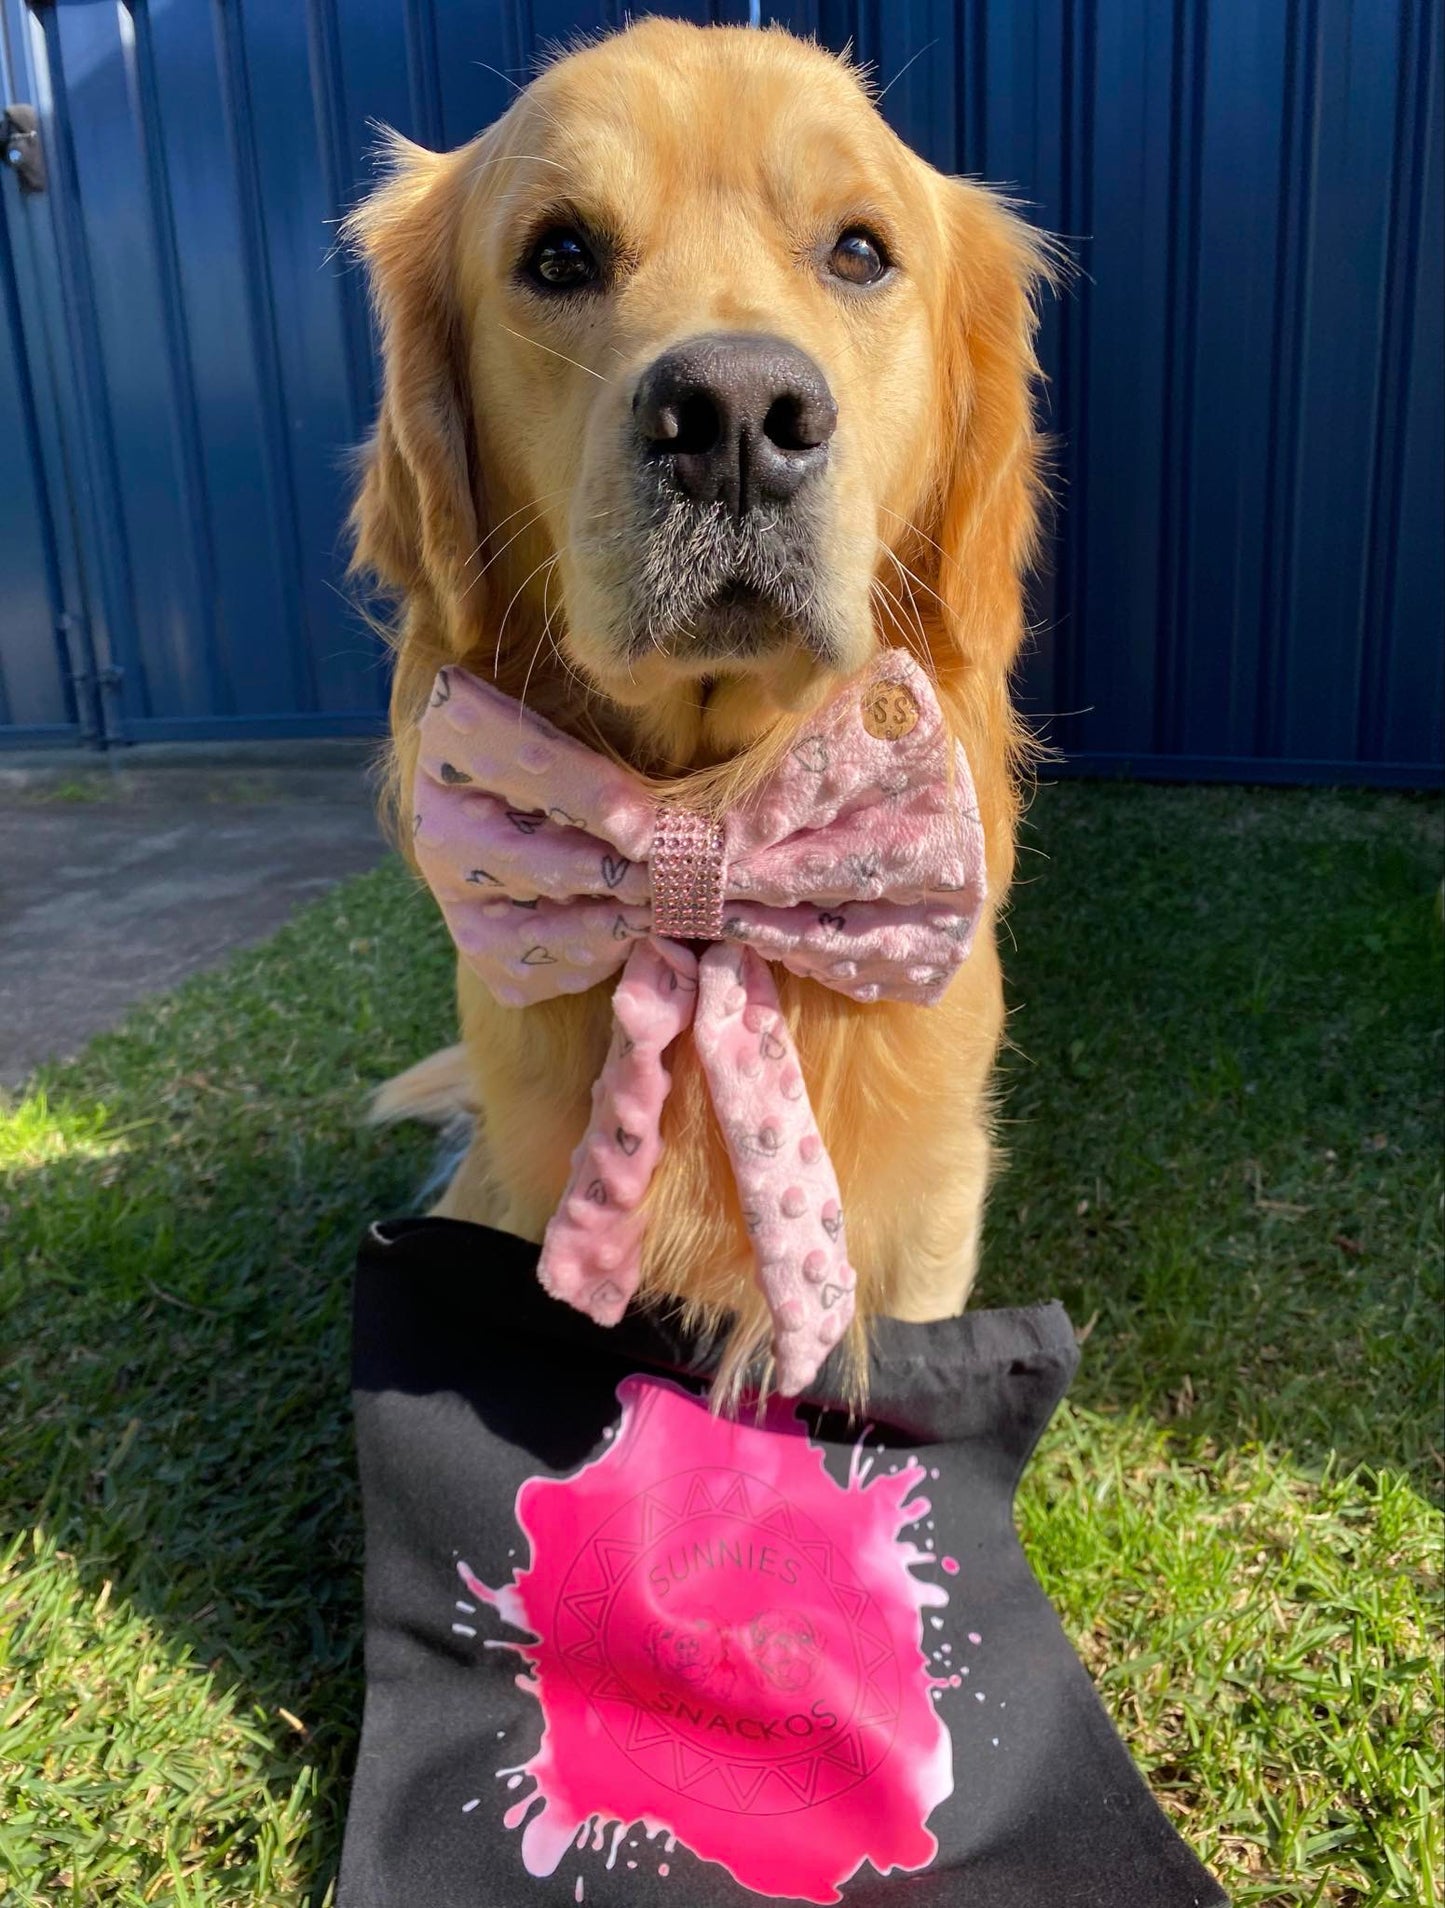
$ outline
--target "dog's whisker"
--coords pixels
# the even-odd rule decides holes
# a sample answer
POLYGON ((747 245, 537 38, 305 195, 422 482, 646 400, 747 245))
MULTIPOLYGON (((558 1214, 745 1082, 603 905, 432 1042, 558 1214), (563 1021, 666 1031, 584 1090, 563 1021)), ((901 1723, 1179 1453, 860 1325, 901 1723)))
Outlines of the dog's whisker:
POLYGON ((589 687, 578 669, 565 654, 552 632, 553 619, 556 612, 551 608, 549 603, 550 585, 555 569, 555 564, 548 567, 543 576, 543 635, 551 647, 554 656, 568 677, 587 695, 589 687))
POLYGON ((518 339, 549 355, 553 356, 603 383, 614 382, 599 372, 562 352, 543 344, 539 341, 517 331, 500 321, 496 321, 499 328, 518 339))
MULTIPOLYGON (((927 639, 926 629, 909 581, 911 574, 886 544, 879 544, 899 574, 908 598, 918 639, 918 644, 915 651, 926 671, 933 680, 937 681, 936 670, 927 639)), ((910 649, 915 647, 910 640, 910 649)), ((900 601, 899 608, 903 607, 900 601)))
POLYGON ((493 672, 494 678, 499 674, 501 654, 507 623, 514 607, 527 587, 538 574, 561 559, 562 550, 552 553, 533 568, 517 587, 507 605, 500 620, 494 654, 493 672))
POLYGON ((551 166, 559 170, 568 171, 564 163, 540 155, 520 153, 501 153, 477 162, 478 170, 486 169, 509 161, 517 163, 534 163, 546 166, 551 166))
MULTIPOLYGON (((541 505, 530 502, 510 514, 484 536, 473 549, 464 561, 463 568, 473 563, 487 544, 503 527, 525 511, 531 510, 533 514, 529 521, 535 521, 541 513, 541 505)), ((515 540, 515 535, 492 556, 466 587, 468 591, 479 580, 494 559, 515 540)), ((529 525, 524 524, 516 535, 522 534, 529 525)))
POLYGON ((875 577, 870 584, 870 594, 877 593, 882 608, 895 632, 903 634, 897 607, 894 599, 881 578, 875 577))
MULTIPOLYGON (((918 638, 915 652, 932 678, 936 681, 936 673, 927 638, 927 630, 909 581, 909 576, 892 551, 885 545, 880 545, 898 573, 901 585, 908 598, 907 606, 912 618, 912 627, 918 638)), ((895 598, 901 613, 904 607, 901 598, 895 598)), ((915 647, 910 639, 910 648, 915 647)))
POLYGON ((939 39, 935 38, 918 49, 893 76, 874 96, 874 105, 879 105, 889 92, 907 73, 917 61, 939 44, 939 39))
POLYGON ((509 539, 492 554, 458 595, 458 602, 462 601, 481 580, 496 561, 522 537, 539 522, 543 513, 540 506, 530 518, 519 527, 509 539))
POLYGON ((467 562, 473 560, 493 537, 518 516, 529 510, 537 509, 567 493, 565 485, 539 498, 530 498, 492 526, 480 540, 468 557, 467 562))
POLYGON ((945 616, 951 618, 953 613, 937 591, 929 585, 885 543, 883 546, 890 560, 908 582, 910 586, 915 586, 938 603, 945 616))
POLYGON ((883 505, 878 505, 884 514, 891 517, 924 543, 936 551, 942 560, 954 569, 960 568, 955 559, 939 544, 910 519, 883 505))
MULTIPOLYGON (((546 596, 546 580, 544 579, 543 591, 544 617, 543 629, 530 659, 518 701, 518 715, 519 725, 526 706, 526 699, 535 667, 543 645, 549 635, 545 618, 546 596)), ((551 571, 560 559, 562 553, 559 549, 548 561, 544 568, 546 578, 550 578, 551 571)))
POLYGON ((907 640, 906 633, 902 629, 896 608, 887 590, 880 585, 881 599, 880 606, 893 633, 893 640, 902 642, 902 646, 912 651, 912 646, 907 640))
POLYGON ((485 61, 475 60, 470 63, 482 71, 487 72, 500 79, 519 97, 526 91, 526 84, 517 82, 508 72, 485 61))
MULTIPOLYGON (((879 578, 877 582, 889 607, 890 619, 901 634, 905 647, 916 657, 931 679, 937 681, 936 670, 921 621, 916 624, 917 641, 914 640, 914 633, 902 619, 903 605, 879 578)), ((917 619, 917 605, 912 603, 913 614, 917 619)))
POLYGON ((876 598, 878 608, 895 631, 898 627, 896 613, 892 605, 888 592, 880 579, 875 578, 870 585, 870 596, 876 598))

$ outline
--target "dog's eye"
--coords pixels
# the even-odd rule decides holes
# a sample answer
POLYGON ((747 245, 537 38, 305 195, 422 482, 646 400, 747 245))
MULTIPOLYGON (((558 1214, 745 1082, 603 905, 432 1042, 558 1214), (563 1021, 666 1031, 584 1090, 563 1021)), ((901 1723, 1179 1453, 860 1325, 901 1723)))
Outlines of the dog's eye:
POLYGON ((832 274, 854 285, 870 285, 879 281, 888 271, 889 261, 881 241, 862 228, 854 228, 843 232, 834 245, 827 264, 832 274))
POLYGON ((552 290, 570 290, 595 282, 600 275, 597 260, 582 235, 575 228, 558 226, 545 231, 532 247, 524 266, 527 275, 544 288, 552 290))

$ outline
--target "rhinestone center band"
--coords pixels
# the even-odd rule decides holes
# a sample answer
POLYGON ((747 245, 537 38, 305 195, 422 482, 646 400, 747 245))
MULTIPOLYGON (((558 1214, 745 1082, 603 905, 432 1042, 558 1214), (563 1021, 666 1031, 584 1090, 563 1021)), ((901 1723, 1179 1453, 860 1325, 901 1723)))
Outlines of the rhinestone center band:
POLYGON ((658 806, 651 859, 652 899, 653 932, 676 940, 722 940, 725 872, 724 833, 721 822, 701 811, 665 804, 658 806))

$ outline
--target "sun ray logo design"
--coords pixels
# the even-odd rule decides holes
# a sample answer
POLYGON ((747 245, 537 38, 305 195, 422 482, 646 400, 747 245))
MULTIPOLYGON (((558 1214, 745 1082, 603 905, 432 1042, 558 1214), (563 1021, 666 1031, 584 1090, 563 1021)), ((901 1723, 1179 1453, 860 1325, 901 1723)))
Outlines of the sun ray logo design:
POLYGON ((903 1536, 932 1506, 914 1491, 926 1472, 914 1461, 870 1478, 871 1461, 855 1451, 846 1484, 836 1482, 790 1407, 776 1405, 763 1427, 717 1418, 694 1395, 663 1381, 633 1376, 619 1387, 622 1421, 607 1451, 569 1478, 528 1480, 515 1506, 532 1558, 501 1590, 487 1588, 464 1561, 457 1568, 469 1593, 530 1639, 513 1645, 528 1666, 519 1682, 539 1700, 544 1725, 539 1751, 517 1772, 535 1785, 506 1812, 531 1875, 549 1877, 590 1826, 609 1822, 669 1836, 758 1894, 830 1904, 865 1861, 880 1873, 927 1868, 938 1851, 927 1819, 953 1791, 952 1744, 933 1692, 960 1679, 932 1676, 921 1639, 921 1610, 947 1604, 946 1589, 914 1572, 938 1561, 903 1536))

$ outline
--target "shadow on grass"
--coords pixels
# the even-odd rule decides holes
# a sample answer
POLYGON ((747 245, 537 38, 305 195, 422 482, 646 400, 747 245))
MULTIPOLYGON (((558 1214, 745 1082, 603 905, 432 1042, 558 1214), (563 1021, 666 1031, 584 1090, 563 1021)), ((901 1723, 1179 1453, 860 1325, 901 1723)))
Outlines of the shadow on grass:
POLYGON ((1338 1460, 1404 1472, 1436 1496, 1442 1487, 1442 1049, 1441 814, 1438 802, 1372 794, 1073 786, 1043 791, 1024 839, 1049 859, 1025 853, 1009 922, 1013 1052, 1005 1056, 1002 1140, 1011 1161, 993 1193, 978 1303, 1058 1294, 1090 1336, 1076 1397, 1099 1408, 1143 1407, 1204 1447, 1274 1442, 1307 1464, 1338 1460))
POLYGON ((450 1015, 450 964, 442 935, 399 871, 390 868, 348 884, 258 950, 135 1015, 0 1124, 3 1338, 0 1372, 0 1533, 44 1527, 68 1552, 83 1595, 126 1601, 267 1714, 277 1751, 255 1780, 281 1799, 308 1766, 319 1776, 308 1851, 293 1851, 319 1899, 337 1861, 344 1784, 360 1710, 360 1548, 347 1384, 349 1273, 360 1230, 376 1215, 407 1209, 431 1154, 426 1133, 374 1134, 359 1124, 368 1087, 435 1044, 450 1015), (280 1712, 307 1725, 301 1737, 280 1712))
MULTIPOLYGON (((1019 892, 1012 914, 1014 1017, 1005 1109, 1012 1164, 994 1202, 981 1303, 1059 1294, 1091 1332, 1079 1397, 1168 1419, 1199 1450, 1274 1440, 1302 1459, 1399 1468, 1438 1490, 1440 945, 1438 821, 1409 799, 1116 788, 1046 790, 1030 831, 1052 858, 1019 892)), ((347 1308, 351 1255, 367 1220, 406 1207, 430 1155, 427 1135, 370 1134, 357 1123, 366 1087, 450 1036, 450 958, 441 932, 397 869, 349 883, 264 947, 133 1017, 9 1118, 4 1208, 1 1529, 48 1528, 64 1546, 88 1596, 107 1584, 272 1719, 276 1756, 258 1777, 281 1794, 309 1766, 320 1779, 302 1866, 318 1902, 334 1870, 360 1698, 359 1537, 347 1400, 347 1308)))

